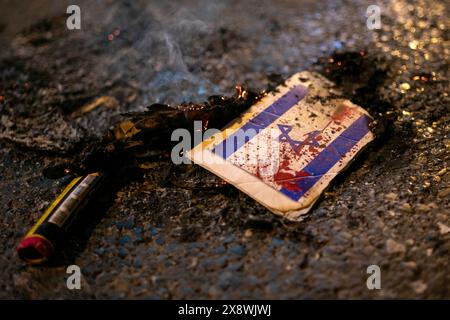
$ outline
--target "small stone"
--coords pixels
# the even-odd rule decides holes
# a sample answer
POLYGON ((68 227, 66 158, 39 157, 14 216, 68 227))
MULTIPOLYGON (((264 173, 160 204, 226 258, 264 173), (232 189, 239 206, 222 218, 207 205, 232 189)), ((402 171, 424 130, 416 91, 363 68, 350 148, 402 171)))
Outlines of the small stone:
POLYGON ((412 211, 412 206, 408 203, 403 203, 401 207, 401 209, 405 211, 410 212, 412 211))
POLYGON ((141 268, 142 266, 142 259, 140 257, 136 257, 133 262, 133 266, 137 268, 141 268))
POLYGON ((392 192, 385 195, 386 200, 387 199, 393 201, 397 199, 397 194, 392 192))
POLYGON ((105 249, 103 248, 97 248, 93 251, 98 255, 103 255, 105 251, 105 249))
POLYGON ((164 245, 165 241, 162 237, 157 237, 155 241, 158 245, 164 245))
POLYGON ((219 268, 223 268, 226 265, 228 258, 227 256, 222 256, 216 259, 216 263, 219 268))
POLYGON ((192 250, 200 248, 201 246, 199 242, 193 242, 188 244, 188 248, 192 250))
POLYGON ((191 268, 195 268, 198 264, 199 259, 197 258, 199 257, 193 257, 191 261, 190 266, 191 268))
POLYGON ((429 205, 423 204, 419 204, 416 206, 416 210, 420 212, 427 212, 431 210, 429 209, 431 209, 429 205))
POLYGON ((417 267, 417 263, 414 261, 408 261, 404 263, 406 267, 413 269, 415 269, 417 267))
POLYGON ((386 242, 386 248, 388 252, 388 253, 392 254, 397 253, 403 253, 406 251, 406 247, 403 244, 399 243, 392 239, 388 239, 386 242))
POLYGON ((450 233, 450 227, 449 227, 446 225, 442 223, 438 222, 439 231, 441 235, 443 235, 449 233, 450 233))
POLYGON ((343 231, 341 232, 340 232, 336 235, 335 240, 334 242, 339 245, 344 245, 348 243, 352 238, 352 236, 350 233, 343 231))
POLYGON ((365 245, 363 251, 365 255, 370 256, 375 252, 376 248, 374 246, 370 245, 366 246, 365 245))
POLYGON ((281 239, 275 237, 273 238, 272 239, 272 245, 277 246, 282 246, 284 243, 285 242, 281 239))
POLYGON ((214 260, 212 259, 203 259, 201 262, 201 267, 208 270, 213 270, 215 268, 216 264, 214 260))
POLYGON ((124 197, 125 196, 125 192, 120 191, 116 193, 116 197, 119 198, 119 199, 124 197))
POLYGON ((154 227, 152 227, 150 228, 151 236, 156 236, 158 234, 158 230, 154 227))
POLYGON ((132 229, 134 226, 135 225, 134 218, 129 218, 131 219, 128 219, 125 223, 124 227, 128 229, 132 229))
POLYGON ((125 258, 128 254, 128 250, 122 247, 122 248, 119 249, 118 256, 121 258, 125 258))
POLYGON ((222 254, 226 252, 226 251, 225 247, 221 245, 222 246, 219 246, 213 249, 213 253, 218 254, 222 254))
POLYGON ((150 224, 147 225, 147 230, 150 231, 150 234, 152 237, 157 235, 158 233, 158 229, 157 229, 153 226, 150 224))
POLYGON ((130 237, 128 235, 124 235, 126 236, 122 236, 119 240, 119 244, 121 245, 124 245, 130 241, 130 237))
POLYGON ((125 224, 125 222, 121 221, 117 221, 114 223, 119 230, 123 228, 125 224))
POLYGON ((419 41, 415 40, 411 41, 408 44, 409 48, 413 50, 416 50, 417 49, 419 45, 419 41))
POLYGON ((230 286, 238 287, 240 283, 240 278, 234 275, 233 272, 229 271, 223 271, 225 272, 221 273, 218 279, 218 283, 221 288, 226 288, 230 286))
POLYGON ((446 188, 444 189, 439 191, 438 196, 441 198, 447 198, 450 194, 450 188, 446 188))
POLYGON ((439 206, 434 202, 432 202, 427 205, 429 206, 431 210, 435 210, 439 208, 439 206))
POLYGON ((243 268, 243 264, 238 262, 239 263, 234 263, 227 266, 226 269, 232 271, 238 271, 242 269, 243 268))
POLYGON ((409 83, 401 83, 400 85, 400 89, 403 91, 408 91, 411 87, 409 83))
POLYGON ((235 238, 234 235, 228 235, 230 236, 226 236, 223 241, 223 244, 227 244, 233 242, 235 238))
POLYGON ((437 232, 435 232, 431 230, 432 231, 428 232, 425 236, 425 240, 428 241, 432 241, 430 242, 436 241, 438 237, 437 232))
POLYGON ((244 236, 248 238, 252 236, 253 234, 252 230, 250 229, 246 229, 244 233, 244 236))
POLYGON ((411 288, 418 294, 422 294, 427 288, 427 284, 420 280, 418 280, 411 283, 410 284, 411 288))
POLYGON ((171 253, 177 251, 178 249, 178 247, 176 243, 169 243, 165 248, 165 250, 167 253, 171 253))
POLYGON ((245 255, 246 251, 244 247, 240 245, 237 245, 232 247, 229 250, 231 253, 241 256, 245 255))
POLYGON ((327 257, 331 256, 335 256, 337 253, 336 247, 332 246, 326 246, 322 251, 322 256, 327 257))

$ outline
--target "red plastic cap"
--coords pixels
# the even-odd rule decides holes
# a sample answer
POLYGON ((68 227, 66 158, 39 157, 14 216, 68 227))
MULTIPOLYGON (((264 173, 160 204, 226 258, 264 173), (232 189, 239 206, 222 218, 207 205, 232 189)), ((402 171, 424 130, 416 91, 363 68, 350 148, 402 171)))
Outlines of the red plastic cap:
POLYGON ((39 264, 44 262, 48 260, 54 252, 54 248, 50 241, 40 236, 31 235, 33 236, 28 236, 21 241, 17 249, 17 252, 20 258, 30 264, 39 264))

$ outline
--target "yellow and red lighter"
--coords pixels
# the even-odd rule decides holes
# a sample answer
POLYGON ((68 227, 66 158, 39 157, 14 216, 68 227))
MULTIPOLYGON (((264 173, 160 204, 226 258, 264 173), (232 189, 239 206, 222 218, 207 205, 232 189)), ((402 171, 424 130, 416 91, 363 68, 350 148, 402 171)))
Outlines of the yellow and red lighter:
POLYGON ((87 203, 90 197, 98 187, 102 178, 102 173, 91 173, 86 175, 74 178, 57 198, 49 207, 21 241, 17 249, 19 257, 29 264, 40 264, 47 261, 54 253, 59 244, 64 240, 64 237, 77 215, 87 203))

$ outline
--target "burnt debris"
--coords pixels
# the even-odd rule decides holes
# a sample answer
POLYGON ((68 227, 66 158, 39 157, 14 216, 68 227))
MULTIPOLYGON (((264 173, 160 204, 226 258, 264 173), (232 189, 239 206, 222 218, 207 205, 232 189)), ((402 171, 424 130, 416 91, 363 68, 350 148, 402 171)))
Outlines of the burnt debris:
POLYGON ((54 169, 48 168, 46 172, 48 177, 58 177, 57 171, 60 175, 71 173, 83 174, 96 171, 111 172, 125 165, 135 165, 136 159, 145 159, 166 155, 171 146, 170 139, 172 131, 178 128, 193 130, 194 121, 202 121, 203 129, 212 128, 221 128, 248 108, 266 94, 265 91, 257 93, 236 85, 236 92, 234 96, 212 95, 203 103, 183 103, 175 106, 164 104, 152 104, 143 112, 137 112, 124 114, 126 119, 118 124, 100 140, 87 142, 83 151, 76 155, 74 160, 70 166, 64 165, 57 165, 54 169))

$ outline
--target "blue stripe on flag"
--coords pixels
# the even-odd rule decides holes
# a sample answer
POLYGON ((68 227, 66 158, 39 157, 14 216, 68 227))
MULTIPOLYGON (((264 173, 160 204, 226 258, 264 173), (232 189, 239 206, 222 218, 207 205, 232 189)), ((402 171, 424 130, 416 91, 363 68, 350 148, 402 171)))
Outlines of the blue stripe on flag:
POLYGON ((369 125, 370 119, 367 115, 363 115, 359 118, 329 145, 320 152, 318 156, 305 166, 303 173, 310 175, 294 178, 293 187, 289 189, 283 187, 280 191, 292 199, 296 201, 301 197, 319 181, 321 177, 325 174, 353 147, 369 132, 369 125))
POLYGON ((294 106, 301 100, 303 99, 307 92, 307 88, 301 85, 297 85, 289 90, 289 91, 260 113, 241 127, 239 130, 232 134, 216 146, 212 151, 225 159, 229 157, 245 144, 257 135, 262 130, 270 125, 286 112, 294 106), (226 147, 231 145, 234 147, 228 151, 226 147), (239 137, 240 133, 244 133, 246 137, 239 137))

